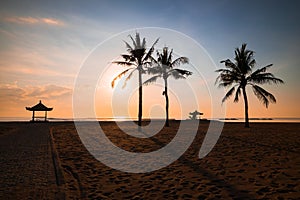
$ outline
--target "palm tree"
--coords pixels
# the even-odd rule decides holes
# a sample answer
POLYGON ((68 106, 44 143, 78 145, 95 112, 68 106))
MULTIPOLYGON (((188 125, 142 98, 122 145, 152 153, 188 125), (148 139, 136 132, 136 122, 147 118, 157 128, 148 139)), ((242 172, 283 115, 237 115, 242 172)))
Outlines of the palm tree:
POLYGON ((175 61, 172 60, 173 54, 173 50, 169 51, 168 47, 164 47, 162 53, 157 52, 157 56, 158 56, 157 60, 151 57, 152 61, 156 64, 152 67, 148 69, 148 74, 154 75, 151 78, 144 82, 144 85, 147 85, 153 82, 156 82, 158 78, 163 78, 165 88, 162 94, 163 95, 165 96, 166 106, 166 121, 165 125, 169 128, 169 107, 168 86, 168 81, 167 81, 169 77, 172 77, 176 79, 185 79, 187 75, 188 76, 192 74, 192 72, 185 70, 176 68, 174 68, 179 66, 182 64, 187 64, 189 61, 187 57, 180 57, 174 60, 175 61))
POLYGON ((271 73, 266 71, 274 64, 270 64, 257 70, 253 72, 252 71, 256 63, 254 56, 254 52, 245 48, 247 44, 242 44, 242 46, 240 49, 236 48, 234 61, 229 60, 229 59, 221 61, 221 63, 224 63, 226 68, 217 70, 215 71, 220 73, 216 80, 216 83, 219 82, 219 87, 229 87, 233 86, 226 94, 224 98, 222 99, 222 103, 226 101, 231 95, 235 94, 234 102, 238 102, 242 91, 245 107, 245 127, 249 127, 248 106, 248 100, 246 92, 246 86, 248 85, 252 86, 253 91, 257 98, 268 108, 269 103, 276 103, 275 97, 270 93, 258 85, 267 83, 269 84, 273 83, 277 84, 280 83, 284 83, 281 79, 277 78, 271 73))
POLYGON ((128 72, 130 72, 126 79, 124 84, 123 87, 125 87, 126 83, 131 77, 133 73, 133 72, 138 71, 139 93, 138 117, 138 128, 139 132, 141 130, 142 116, 142 74, 146 73, 145 69, 146 65, 150 64, 150 58, 154 50, 154 46, 158 43, 159 38, 154 42, 151 48, 147 51, 146 44, 146 40, 144 37, 142 41, 141 41, 139 33, 136 33, 135 40, 130 34, 129 36, 132 41, 133 46, 129 45, 126 41, 124 41, 126 45, 128 54, 123 54, 121 55, 124 60, 125 61, 116 61, 112 63, 114 63, 128 67, 129 67, 114 78, 111 84, 113 88, 116 80, 120 78, 128 72))

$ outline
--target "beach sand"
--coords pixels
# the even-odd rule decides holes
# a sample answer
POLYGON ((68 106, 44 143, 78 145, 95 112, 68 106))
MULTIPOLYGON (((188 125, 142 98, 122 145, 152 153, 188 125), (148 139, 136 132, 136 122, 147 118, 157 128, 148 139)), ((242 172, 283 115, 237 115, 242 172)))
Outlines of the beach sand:
MULTIPOLYGON (((59 178, 62 185, 55 187, 52 183, 48 186, 57 192, 50 194, 58 196, 57 190, 64 193, 65 199, 300 199, 300 142, 299 138, 300 128, 300 123, 252 123, 250 128, 244 128, 242 123, 226 123, 215 147, 205 158, 199 160, 198 153, 209 124, 208 122, 200 123, 197 135, 192 144, 180 158, 171 164, 161 169, 146 173, 128 173, 112 169, 98 161, 89 153, 81 142, 73 123, 48 123, 49 133, 53 138, 53 146, 58 157, 57 164, 62 172, 59 178)), ((169 143, 175 135, 180 121, 171 121, 171 127, 165 128, 158 134, 150 138, 136 138, 125 134, 118 128, 114 122, 102 122, 101 126, 109 139, 117 146, 132 152, 149 152, 156 150, 169 143)), ((16 191, 18 195, 27 194, 29 189, 25 187, 20 189, 21 184, 8 184, 8 182, 17 182, 20 178, 13 174, 20 175, 12 165, 10 171, 8 166, 1 169, 0 178, 0 197, 6 197, 10 194, 4 191, 16 191)), ((21 126, 17 123, 8 125, 0 122, 0 135, 1 141, 7 140, 14 130, 30 129, 25 125, 21 126)), ((9 158, 9 150, 5 153, 1 152, 1 167, 9 158)), ((36 159, 36 164, 42 161, 36 159)))
POLYGON ((56 177, 56 172, 53 160, 53 150, 51 147, 50 129, 51 125, 47 123, 40 124, 26 123, 0 123, 0 199, 63 199, 65 196, 58 183, 56 177))

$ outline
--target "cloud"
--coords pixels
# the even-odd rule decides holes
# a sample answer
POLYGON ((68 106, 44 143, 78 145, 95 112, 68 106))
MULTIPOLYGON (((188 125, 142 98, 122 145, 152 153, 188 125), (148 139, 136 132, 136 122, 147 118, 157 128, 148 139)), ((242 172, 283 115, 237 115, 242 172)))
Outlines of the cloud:
POLYGON ((0 84, 0 104, 1 108, 0 113, 0 117, 21 117, 28 116, 28 113, 25 109, 26 106, 32 106, 36 104, 40 99, 47 106, 56 108, 52 111, 52 116, 63 116, 72 117, 72 89, 70 88, 52 84, 50 85, 37 86, 33 85, 22 86, 16 82, 8 84, 0 84))
MULTIPOLYGON (((64 56, 63 51, 57 50, 55 48, 51 48, 51 54, 39 49, 35 50, 33 46, 32 49, 27 49, 27 47, 12 47, 4 51, 0 51, 0 55, 3 59, 0 60, 0 77, 3 81, 5 79, 10 81, 19 80, 27 80, 32 78, 32 77, 45 79, 47 77, 51 78, 56 77, 61 77, 68 78, 69 82, 73 81, 73 78, 76 77, 76 63, 80 64, 80 59, 76 60, 73 59, 73 56, 64 56), (9 80, 10 77, 15 77, 14 80, 9 80), (63 68, 60 66, 66 66, 63 68)), ((50 49, 50 47, 47 48, 50 49)), ((79 58, 79 56, 76 57, 79 58)))
POLYGON ((70 96, 72 94, 72 90, 68 88, 60 86, 54 85, 45 85, 47 86, 35 87, 30 88, 31 90, 32 91, 28 90, 26 94, 27 97, 32 97, 48 99, 55 99, 66 96, 70 96))
POLYGON ((0 71, 2 75, 21 75, 24 79, 24 75, 36 76, 43 77, 64 77, 68 77, 72 78, 76 77, 76 74, 62 73, 60 73, 56 71, 48 69, 36 68, 32 68, 24 66, 18 65, 14 65, 12 66, 16 68, 8 67, 6 66, 10 66, 11 65, 7 65, 5 66, 7 67, 2 67, 0 63, 0 71))
POLYGON ((25 24, 34 24, 39 22, 39 20, 35 18, 31 17, 7 17, 9 18, 5 18, 5 21, 14 23, 25 24))
POLYGON ((52 25, 61 26, 59 25, 64 25, 64 23, 58 20, 50 18, 41 18, 41 21, 47 24, 52 25))
POLYGON ((53 26, 63 26, 64 24, 63 22, 57 19, 51 18, 45 18, 33 17, 27 16, 29 17, 8 17, 4 18, 4 21, 12 23, 23 24, 45 24, 53 26))
POLYGON ((16 84, 4 84, 0 85, 0 96, 1 102, 4 99, 9 99, 10 101, 13 100, 17 99, 21 97, 26 93, 24 89, 17 87, 16 84))
POLYGON ((70 97, 72 94, 72 89, 69 88, 56 85, 33 86, 19 86, 16 81, 14 84, 0 84, 0 100, 1 104, 4 102, 19 102, 26 101, 30 99, 51 99, 49 100, 59 99, 65 97, 70 97))

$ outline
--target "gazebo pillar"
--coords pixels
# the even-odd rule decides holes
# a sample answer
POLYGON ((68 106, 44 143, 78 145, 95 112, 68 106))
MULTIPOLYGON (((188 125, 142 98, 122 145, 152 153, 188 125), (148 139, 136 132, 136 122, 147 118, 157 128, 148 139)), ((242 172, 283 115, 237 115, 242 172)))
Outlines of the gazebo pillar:
POLYGON ((35 111, 33 111, 32 120, 33 122, 35 118, 35 111))

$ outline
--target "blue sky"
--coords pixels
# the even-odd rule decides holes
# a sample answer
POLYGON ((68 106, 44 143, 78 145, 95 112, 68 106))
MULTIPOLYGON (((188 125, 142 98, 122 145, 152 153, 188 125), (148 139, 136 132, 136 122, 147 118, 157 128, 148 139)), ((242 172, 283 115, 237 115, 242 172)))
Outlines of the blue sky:
MULTIPOLYGON (((28 104, 35 104, 37 98, 43 98, 51 104, 66 111, 62 113, 53 113, 58 116, 70 116, 71 108, 71 97, 74 81, 82 63, 91 50, 101 42, 113 35, 126 30, 147 27, 159 27, 172 29, 183 33, 191 37, 204 47, 218 67, 222 67, 219 61, 228 58, 232 58, 234 49, 244 43, 248 43, 248 47, 256 52, 255 56, 259 67, 273 62, 274 66, 271 72, 284 80, 287 84, 276 87, 266 87, 276 95, 278 102, 276 106, 272 106, 267 110, 260 110, 264 106, 254 103, 253 113, 258 116, 260 111, 263 116, 273 116, 280 117, 299 116, 300 111, 298 104, 300 97, 298 93, 300 60, 298 55, 300 51, 299 1, 237 1, 233 0, 213 1, 65 1, 11 1, 0 2, 0 59, 0 88, 1 96, 0 103, 8 105, 0 114, 5 117, 11 113, 15 115, 26 116, 27 112, 17 112, 28 104)), ((235 115, 242 116, 242 104, 236 105, 228 103, 229 115, 235 115), (232 107, 240 108, 241 112, 233 113, 229 112, 232 107)))

